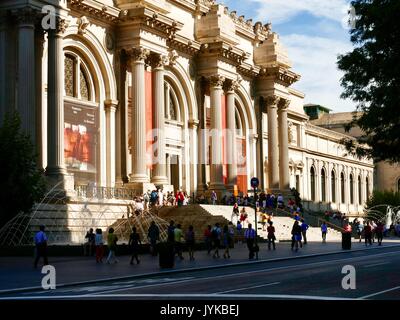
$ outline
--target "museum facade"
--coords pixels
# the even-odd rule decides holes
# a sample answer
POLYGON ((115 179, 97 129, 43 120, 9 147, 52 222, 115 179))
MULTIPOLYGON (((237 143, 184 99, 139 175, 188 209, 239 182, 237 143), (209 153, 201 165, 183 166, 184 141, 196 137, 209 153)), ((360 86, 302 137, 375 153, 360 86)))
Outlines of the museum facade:
POLYGON ((39 162, 53 187, 73 197, 81 186, 93 185, 109 188, 126 188, 140 192, 159 186, 166 190, 182 189, 192 195, 214 190, 221 195, 227 191, 248 193, 251 177, 258 176, 263 190, 287 193, 290 188, 296 188, 309 208, 339 210, 346 213, 362 212, 364 202, 372 192, 374 167, 371 160, 359 159, 347 154, 340 142, 347 135, 312 124, 303 108, 304 94, 292 88, 301 76, 293 71, 287 53, 271 25, 253 21, 210 0, 4 0, 0 5, 0 121, 8 110, 19 110, 23 127, 37 147, 39 162))

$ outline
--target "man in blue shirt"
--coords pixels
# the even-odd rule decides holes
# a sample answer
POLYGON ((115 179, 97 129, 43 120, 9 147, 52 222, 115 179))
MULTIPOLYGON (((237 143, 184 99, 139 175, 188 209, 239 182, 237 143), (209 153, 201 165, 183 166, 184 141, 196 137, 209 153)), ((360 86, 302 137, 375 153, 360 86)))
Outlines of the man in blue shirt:
POLYGON ((245 237, 247 245, 249 252, 249 258, 250 260, 254 258, 255 252, 254 248, 255 236, 255 231, 256 230, 252 229, 252 224, 248 224, 248 229, 246 229, 245 233, 245 237))
POLYGON ((41 225, 40 227, 40 231, 36 233, 34 239, 36 247, 36 255, 34 263, 34 267, 37 268, 38 260, 39 262, 40 257, 43 257, 44 263, 44 265, 48 265, 47 250, 47 243, 48 239, 44 231, 45 230, 45 226, 41 225))
POLYGON ((303 220, 305 219, 301 219, 301 221, 302 225, 301 223, 302 236, 304 240, 303 241, 306 246, 307 243, 307 238, 306 234, 309 227, 307 223, 303 220))

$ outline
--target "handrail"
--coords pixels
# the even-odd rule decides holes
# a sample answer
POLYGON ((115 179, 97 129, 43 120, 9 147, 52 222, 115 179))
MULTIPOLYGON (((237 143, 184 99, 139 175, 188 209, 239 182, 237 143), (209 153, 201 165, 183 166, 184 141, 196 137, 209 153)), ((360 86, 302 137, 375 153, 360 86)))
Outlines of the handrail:
POLYGON ((321 218, 318 218, 318 222, 319 224, 324 222, 330 227, 333 229, 334 229, 341 232, 345 232, 345 229, 340 227, 335 224, 329 222, 321 218))

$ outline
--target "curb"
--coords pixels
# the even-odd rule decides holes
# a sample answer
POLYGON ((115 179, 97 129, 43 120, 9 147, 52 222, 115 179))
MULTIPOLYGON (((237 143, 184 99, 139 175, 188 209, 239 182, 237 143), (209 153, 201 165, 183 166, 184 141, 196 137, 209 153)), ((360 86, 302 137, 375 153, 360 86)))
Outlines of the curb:
MULTIPOLYGON (((275 262, 316 257, 332 255, 346 253, 350 253, 363 251, 376 250, 387 248, 391 248, 400 247, 400 244, 386 246, 358 249, 348 251, 348 250, 335 251, 297 256, 258 260, 252 261, 246 261, 227 264, 189 268, 146 273, 134 275, 124 276, 93 280, 60 284, 56 286, 57 289, 77 286, 82 285, 88 285, 98 283, 104 283, 112 281, 126 280, 131 279, 138 279, 147 277, 182 273, 190 271, 198 271, 218 269, 226 267, 231 267, 247 265, 267 263, 268 262, 275 262)), ((11 293, 21 293, 39 290, 43 290, 43 288, 39 286, 31 287, 11 289, 0 290, 0 295, 11 293)))

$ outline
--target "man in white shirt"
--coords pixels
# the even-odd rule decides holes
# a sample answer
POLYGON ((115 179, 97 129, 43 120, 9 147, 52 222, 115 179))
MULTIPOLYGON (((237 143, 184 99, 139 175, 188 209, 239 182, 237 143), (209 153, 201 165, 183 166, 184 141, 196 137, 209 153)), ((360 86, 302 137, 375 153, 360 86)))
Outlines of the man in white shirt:
POLYGON ((160 207, 163 206, 163 199, 164 195, 162 189, 159 189, 158 192, 158 204, 160 207))

